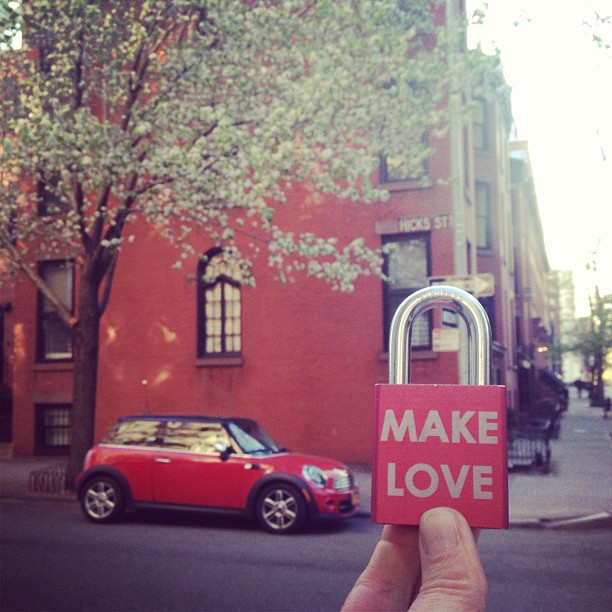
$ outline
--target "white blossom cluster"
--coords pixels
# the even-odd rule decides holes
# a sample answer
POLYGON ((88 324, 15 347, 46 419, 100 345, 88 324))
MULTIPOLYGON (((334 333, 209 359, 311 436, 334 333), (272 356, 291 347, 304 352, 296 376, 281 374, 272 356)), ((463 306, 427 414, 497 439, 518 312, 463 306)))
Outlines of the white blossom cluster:
POLYGON ((453 44, 454 24, 437 27, 432 17, 441 0, 291 0, 232 2, 225 0, 109 0, 97 3, 84 0, 30 0, 21 4, 20 13, 0 11, 0 30, 6 34, 23 29, 24 49, 2 52, 0 175, 3 190, 0 205, 0 257, 3 271, 31 267, 32 255, 78 253, 99 283, 108 275, 125 240, 134 240, 128 223, 145 219, 179 248, 178 265, 215 245, 224 247, 238 263, 244 282, 252 282, 252 259, 267 248, 270 263, 283 281, 300 272, 330 282, 335 289, 351 290, 358 275, 380 273, 381 254, 358 238, 344 245, 274 223, 291 185, 304 184, 312 191, 358 202, 374 202, 387 196, 370 181, 383 152, 417 168, 433 152, 421 136, 431 129, 443 130, 452 71, 464 87, 476 69, 453 44), (202 231, 210 242, 202 244, 202 231))

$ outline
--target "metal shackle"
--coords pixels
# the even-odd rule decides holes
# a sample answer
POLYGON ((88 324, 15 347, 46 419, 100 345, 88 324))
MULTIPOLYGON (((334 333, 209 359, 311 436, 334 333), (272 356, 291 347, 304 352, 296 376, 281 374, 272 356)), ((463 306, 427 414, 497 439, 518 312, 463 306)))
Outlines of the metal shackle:
POLYGON ((442 307, 451 310, 460 316, 466 324, 469 350, 468 359, 468 385, 489 385, 491 378, 491 329, 489 320, 485 310, 477 299, 469 293, 459 288, 443 285, 436 285, 419 290, 407 297, 399 306, 393 318, 390 330, 389 347, 389 384, 410 384, 410 353, 413 323, 418 315, 436 307, 442 307))

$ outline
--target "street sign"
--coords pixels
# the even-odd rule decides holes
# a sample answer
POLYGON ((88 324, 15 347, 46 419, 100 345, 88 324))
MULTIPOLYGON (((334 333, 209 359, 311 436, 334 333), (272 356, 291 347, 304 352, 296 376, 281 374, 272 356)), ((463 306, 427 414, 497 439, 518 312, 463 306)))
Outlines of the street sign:
POLYGON ((429 279, 430 285, 448 285, 456 287, 468 292, 478 298, 493 296, 495 292, 494 281, 494 275, 491 273, 482 273, 471 275, 457 275, 430 277, 429 279))

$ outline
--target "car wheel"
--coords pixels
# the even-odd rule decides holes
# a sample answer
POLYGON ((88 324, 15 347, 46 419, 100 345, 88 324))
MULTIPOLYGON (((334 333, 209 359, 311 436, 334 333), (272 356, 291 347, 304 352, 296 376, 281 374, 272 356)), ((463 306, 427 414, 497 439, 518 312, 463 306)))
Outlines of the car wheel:
POLYGON ((295 533, 304 527, 307 517, 307 507, 304 498, 296 488, 288 484, 280 482, 265 487, 258 498, 256 512, 258 523, 268 532, 279 534, 295 533))
POLYGON ((118 520, 125 508, 125 498, 123 492, 118 484, 113 478, 106 476, 98 476, 87 481, 81 496, 81 507, 87 519, 93 522, 100 523, 109 523, 118 520))

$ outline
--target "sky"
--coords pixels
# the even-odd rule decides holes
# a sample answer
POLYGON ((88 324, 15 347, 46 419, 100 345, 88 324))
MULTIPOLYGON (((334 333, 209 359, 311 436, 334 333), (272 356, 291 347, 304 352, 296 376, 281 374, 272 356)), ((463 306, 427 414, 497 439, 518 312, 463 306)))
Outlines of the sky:
POLYGON ((588 314, 588 295, 597 283, 602 294, 612 293, 612 48, 599 48, 592 39, 594 31, 612 46, 612 0, 487 0, 467 0, 468 17, 477 8, 485 8, 484 24, 470 28, 470 43, 480 42, 485 53, 500 50, 506 80, 512 88, 512 105, 517 138, 527 140, 549 262, 552 269, 571 270, 574 274, 577 317, 588 314), (596 24, 595 13, 610 17, 609 23, 591 29, 587 24, 596 24), (587 262, 596 261, 597 274, 586 271, 587 262))

